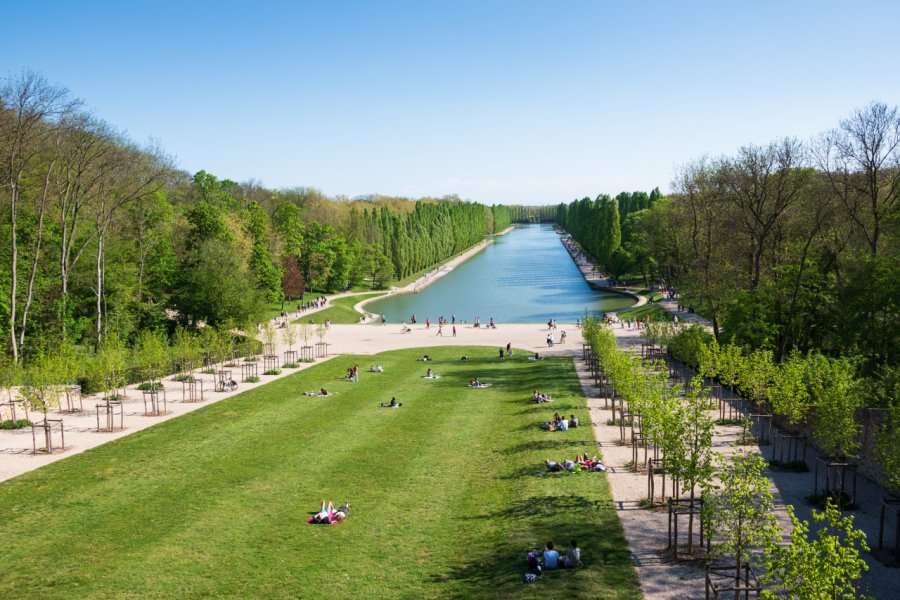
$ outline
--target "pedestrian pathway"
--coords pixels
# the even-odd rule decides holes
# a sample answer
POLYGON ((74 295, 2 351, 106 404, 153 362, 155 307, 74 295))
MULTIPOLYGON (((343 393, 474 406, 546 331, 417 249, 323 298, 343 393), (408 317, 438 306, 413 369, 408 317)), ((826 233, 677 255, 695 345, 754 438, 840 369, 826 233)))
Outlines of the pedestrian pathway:
MULTIPOLYGON (((667 543, 668 517, 666 509, 642 509, 638 502, 647 496, 647 471, 634 472, 630 464, 633 458, 633 448, 621 442, 619 426, 608 424, 613 416, 601 391, 594 383, 586 364, 579 356, 575 358, 575 367, 586 398, 597 443, 605 464, 615 506, 622 523, 638 573, 642 589, 647 600, 687 600, 704 597, 704 572, 702 564, 675 563, 668 559, 665 552, 667 543)), ((791 527, 786 511, 786 505, 793 505, 799 518, 810 520, 812 510, 805 498, 813 493, 817 453, 811 447, 805 456, 810 469, 809 473, 768 472, 776 509, 775 513, 783 530, 788 533, 791 527)), ((847 513, 854 517, 854 526, 866 533, 870 548, 877 547, 881 501, 885 490, 860 475, 857 484, 858 509, 847 513)), ((900 587, 900 569, 886 567, 868 553, 863 556, 870 569, 863 577, 863 592, 880 599, 893 598, 900 587)), ((715 451, 727 454, 735 451, 741 428, 737 426, 717 426, 713 446, 715 451)), ((641 339, 638 330, 613 327, 621 348, 638 353, 641 339)), ((764 445, 739 446, 740 450, 760 452, 767 461, 773 457, 774 446, 769 443, 764 445)), ((890 515, 885 530, 890 533, 896 530, 896 517, 890 515)), ((718 417, 717 411, 711 411, 714 417, 718 417)))

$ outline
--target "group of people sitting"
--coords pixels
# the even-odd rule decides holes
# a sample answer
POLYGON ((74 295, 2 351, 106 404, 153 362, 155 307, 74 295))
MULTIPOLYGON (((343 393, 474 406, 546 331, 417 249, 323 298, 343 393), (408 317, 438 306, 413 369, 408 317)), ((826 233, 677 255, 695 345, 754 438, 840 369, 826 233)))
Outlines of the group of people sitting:
POLYGON ((323 500, 319 511, 311 518, 306 521, 311 524, 336 524, 341 522, 347 518, 350 508, 350 503, 346 502, 344 506, 337 510, 331 501, 327 503, 323 500))
MULTIPOLYGON (((548 541, 542 554, 536 549, 529 551, 527 555, 527 564, 529 573, 536 575, 540 575, 544 570, 553 570, 563 568, 578 568, 584 566, 581 558, 580 549, 577 544, 577 540, 572 539, 564 557, 555 549, 552 541, 548 541)), ((528 579, 528 581, 533 581, 533 579, 528 579)))
POLYGON ((394 396, 388 404, 384 402, 380 403, 380 407, 385 408, 395 408, 402 407, 402 403, 398 402, 394 396))
POLYGON ((370 367, 369 372, 375 372, 380 373, 384 371, 383 367, 380 364, 376 365, 374 364, 370 367))
POLYGON ((552 397, 548 394, 544 394, 539 391, 535 389, 533 394, 533 398, 535 403, 544 403, 553 402, 552 397))
POLYGON ((318 391, 303 392, 305 396, 322 397, 328 396, 331 394, 324 388, 322 388, 318 391))
POLYGON ((554 472, 563 472, 561 471, 575 472, 583 470, 596 471, 606 471, 606 468, 596 457, 592 458, 588 457, 587 454, 577 454, 575 460, 564 460, 560 462, 548 460, 544 460, 548 470, 554 472))
POLYGON ((476 377, 469 381, 469 388, 486 388, 491 387, 492 384, 486 382, 480 381, 476 377))
POLYGON ((358 364, 347 369, 346 380, 353 382, 357 382, 359 375, 359 366, 358 364))
POLYGON ((574 428, 579 426, 578 420, 573 413, 568 420, 563 416, 555 412, 553 420, 548 420, 544 422, 543 428, 549 431, 565 431, 570 428, 574 428))

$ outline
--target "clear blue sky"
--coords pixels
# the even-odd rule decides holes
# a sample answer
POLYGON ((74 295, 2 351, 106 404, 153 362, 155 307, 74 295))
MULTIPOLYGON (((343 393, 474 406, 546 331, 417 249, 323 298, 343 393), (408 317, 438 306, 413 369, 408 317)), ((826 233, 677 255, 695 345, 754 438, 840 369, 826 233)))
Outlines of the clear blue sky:
POLYGON ((668 188, 677 166, 705 154, 733 153, 739 146, 786 136, 806 137, 837 125, 850 111, 873 100, 900 104, 900 2, 766 1, 655 2, 486 0, 452 1, 191 2, 186 1, 8 2, 2 10, 4 25, 0 41, 0 75, 29 68, 66 87, 102 117, 140 141, 154 137, 188 172, 205 169, 220 177, 243 181, 253 177, 270 187, 314 186, 329 194, 443 195, 453 193, 482 202, 544 204, 624 190, 668 188))

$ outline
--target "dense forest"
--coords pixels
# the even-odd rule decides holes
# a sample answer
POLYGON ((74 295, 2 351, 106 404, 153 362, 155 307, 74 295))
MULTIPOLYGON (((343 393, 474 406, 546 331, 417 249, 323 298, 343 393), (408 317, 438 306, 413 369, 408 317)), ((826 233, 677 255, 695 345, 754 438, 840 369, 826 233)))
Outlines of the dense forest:
MULTIPOLYGON (((462 251, 511 223, 511 210, 504 206, 488 207, 454 197, 409 199, 391 197, 329 198, 311 187, 272 191, 254 182, 238 183, 201 171, 192 175, 179 170, 159 148, 139 145, 88 111, 66 91, 30 72, 0 84, 0 240, 0 327, 6 355, 15 362, 50 340, 65 339, 77 345, 96 346, 109 333, 129 342, 142 330, 172 331, 175 325, 245 323, 259 318, 267 304, 304 297, 304 291, 331 292, 362 285, 378 288, 427 268, 462 251)), ((520 207, 517 220, 537 218, 520 207)))
POLYGON ((657 194, 580 200, 558 207, 558 219, 613 275, 652 273, 678 287, 682 302, 710 318, 719 341, 772 351, 779 362, 792 352, 818 351, 859 361, 861 372, 870 374, 887 390, 895 390, 900 336, 897 305, 900 300, 900 116, 897 108, 875 102, 852 113, 834 128, 808 141, 782 138, 764 146, 747 145, 730 156, 697 159, 678 170, 671 194, 663 198, 657 194))

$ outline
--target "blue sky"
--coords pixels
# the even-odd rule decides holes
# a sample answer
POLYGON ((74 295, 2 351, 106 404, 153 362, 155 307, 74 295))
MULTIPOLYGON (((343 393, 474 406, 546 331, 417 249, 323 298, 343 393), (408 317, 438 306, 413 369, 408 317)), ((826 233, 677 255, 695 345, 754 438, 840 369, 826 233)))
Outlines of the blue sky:
POLYGON ((668 188, 677 166, 705 154, 733 153, 742 145, 787 136, 805 138, 832 127, 855 108, 876 100, 900 104, 900 2, 859 2, 754 2, 464 1, 182 2, 10 2, 3 9, 6 25, 0 40, 0 75, 31 69, 66 87, 97 114, 139 141, 153 138, 189 172, 205 169, 221 177, 242 181, 254 178, 271 187, 313 186, 331 195, 383 194, 413 196, 455 194, 486 203, 546 204, 626 190, 668 188))

